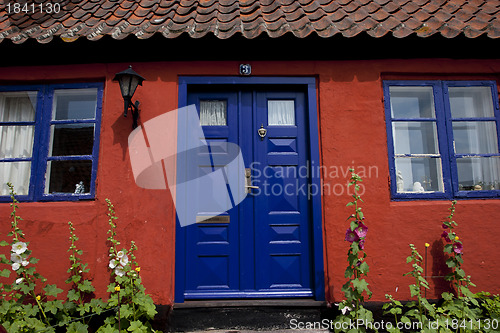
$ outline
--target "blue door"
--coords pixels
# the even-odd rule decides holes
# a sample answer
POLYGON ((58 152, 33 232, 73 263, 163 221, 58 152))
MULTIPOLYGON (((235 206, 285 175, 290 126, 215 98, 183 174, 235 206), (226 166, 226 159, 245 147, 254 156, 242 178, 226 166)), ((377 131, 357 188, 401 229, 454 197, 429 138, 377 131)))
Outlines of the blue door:
POLYGON ((183 227, 181 234, 184 257, 176 260, 183 260, 182 281, 175 282, 184 286, 183 299, 271 298, 286 297, 313 297, 312 240, 312 230, 308 197, 309 174, 306 105, 306 93, 302 91, 278 90, 273 86, 259 88, 218 86, 209 89, 205 87, 188 90, 188 104, 196 104, 205 137, 212 153, 216 153, 222 142, 231 142, 239 145, 245 162, 245 173, 248 195, 239 205, 219 216, 183 227))

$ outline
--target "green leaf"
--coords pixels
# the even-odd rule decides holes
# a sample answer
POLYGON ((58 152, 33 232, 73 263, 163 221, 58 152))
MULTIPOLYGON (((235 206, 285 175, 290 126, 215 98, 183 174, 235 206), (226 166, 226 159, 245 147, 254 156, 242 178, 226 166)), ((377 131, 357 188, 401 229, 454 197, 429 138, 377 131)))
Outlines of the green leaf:
POLYGON ((348 266, 345 271, 345 275, 344 273, 345 278, 350 278, 354 273, 354 272, 351 266, 348 266))
POLYGON ((105 325, 107 326, 101 326, 97 332, 100 333, 118 333, 118 329, 117 329, 109 324, 105 325))
POLYGON ((34 264, 38 263, 39 261, 39 259, 32 257, 29 259, 29 263, 34 264))
POLYGON ((4 240, 0 241, 0 246, 9 246, 10 244, 4 240))
POLYGON ((366 275, 369 271, 369 266, 364 260, 359 267, 359 270, 361 273, 366 275))
POLYGON ((67 298, 70 302, 74 302, 79 300, 80 296, 78 292, 72 289, 70 290, 69 290, 67 294, 67 298))
POLYGON ((73 322, 68 326, 67 331, 67 333, 87 333, 88 331, 88 325, 86 325, 80 322, 73 322))
POLYGON ((448 292, 443 292, 441 295, 444 300, 447 301, 451 301, 453 298, 453 294, 452 294, 448 292))
POLYGON ((86 293, 93 292, 95 289, 92 284, 92 282, 88 280, 84 280, 78 287, 82 292, 88 292, 86 293))
POLYGON ((352 283, 354 287, 360 294, 365 291, 369 292, 368 285, 368 284, 365 279, 354 279, 352 282, 352 283))
POLYGON ((48 285, 44 288, 44 292, 45 291, 47 296, 51 296, 56 297, 62 292, 63 292, 63 290, 59 288, 55 285, 48 285))
POLYGON ((4 277, 8 278, 10 275, 11 271, 9 269, 5 269, 1 271, 0 272, 0 277, 4 277))
POLYGON ((120 318, 126 318, 130 317, 134 315, 134 313, 130 306, 131 305, 125 304, 123 305, 121 305, 119 310, 120 316, 120 318))
POLYGON ((44 303, 44 308, 45 312, 50 312, 55 315, 58 311, 63 309, 63 304, 61 300, 56 300, 54 301, 48 301, 44 303))
POLYGON ((99 299, 92 299, 89 303, 90 307, 92 308, 92 312, 98 315, 102 313, 106 306, 106 304, 103 300, 99 299))
POLYGON ((143 322, 137 321, 132 321, 127 329, 127 331, 134 332, 142 333, 143 332, 147 333, 148 332, 148 328, 141 323, 143 322))

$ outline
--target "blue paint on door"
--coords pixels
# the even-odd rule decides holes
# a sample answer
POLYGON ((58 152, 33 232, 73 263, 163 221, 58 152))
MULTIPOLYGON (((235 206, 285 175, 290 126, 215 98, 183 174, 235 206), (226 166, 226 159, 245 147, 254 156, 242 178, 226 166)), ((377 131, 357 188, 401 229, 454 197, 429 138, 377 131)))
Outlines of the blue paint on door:
POLYGON ((308 161, 310 154, 308 142, 307 91, 286 88, 278 90, 276 86, 219 86, 193 86, 187 93, 187 103, 196 105, 199 111, 202 101, 224 101, 227 106, 226 125, 202 126, 208 145, 216 147, 218 142, 233 142, 241 147, 245 166, 251 173, 251 185, 256 186, 242 203, 225 213, 229 218, 229 223, 218 221, 193 224, 178 230, 178 253, 181 245, 184 256, 177 256, 176 302, 188 299, 262 298, 291 297, 313 297, 318 291, 317 280, 322 280, 321 272, 314 271, 313 242, 314 231, 311 215, 311 202, 308 191, 310 180, 308 161), (259 137, 258 131, 262 126, 267 132, 264 138, 259 137), (271 108, 275 116, 269 114, 271 108))

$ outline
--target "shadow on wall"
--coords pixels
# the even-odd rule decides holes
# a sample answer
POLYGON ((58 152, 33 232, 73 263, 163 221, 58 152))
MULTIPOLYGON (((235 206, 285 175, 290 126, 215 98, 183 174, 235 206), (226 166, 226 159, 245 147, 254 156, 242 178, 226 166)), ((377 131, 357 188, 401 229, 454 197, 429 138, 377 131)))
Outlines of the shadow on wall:
POLYGON ((446 263, 447 256, 443 253, 444 244, 442 240, 435 240, 430 249, 430 259, 432 259, 432 267, 430 276, 428 276, 428 281, 433 283, 434 287, 435 298, 440 299, 443 292, 452 292, 452 287, 450 282, 445 280, 445 276, 451 272, 446 263))

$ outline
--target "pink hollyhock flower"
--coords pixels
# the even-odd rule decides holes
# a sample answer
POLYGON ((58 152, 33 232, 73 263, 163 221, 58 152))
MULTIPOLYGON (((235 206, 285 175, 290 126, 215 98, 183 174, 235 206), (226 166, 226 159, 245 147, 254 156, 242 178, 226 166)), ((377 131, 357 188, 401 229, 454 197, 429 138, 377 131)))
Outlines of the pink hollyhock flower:
POLYGON ((363 238, 366 237, 368 229, 368 227, 362 223, 360 223, 359 227, 354 230, 359 238, 363 238))
POLYGON ((362 240, 359 240, 359 246, 361 250, 365 250, 364 249, 365 240, 364 239, 360 239, 362 240))
POLYGON ((352 231, 349 227, 346 231, 345 240, 351 243, 359 240, 359 237, 356 232, 352 231))
POLYGON ((453 246, 453 251, 458 254, 461 254, 463 251, 463 247, 462 243, 454 243, 453 246))
POLYGON ((445 230, 441 235, 442 239, 443 238, 448 242, 450 242, 449 235, 448 231, 445 230))

